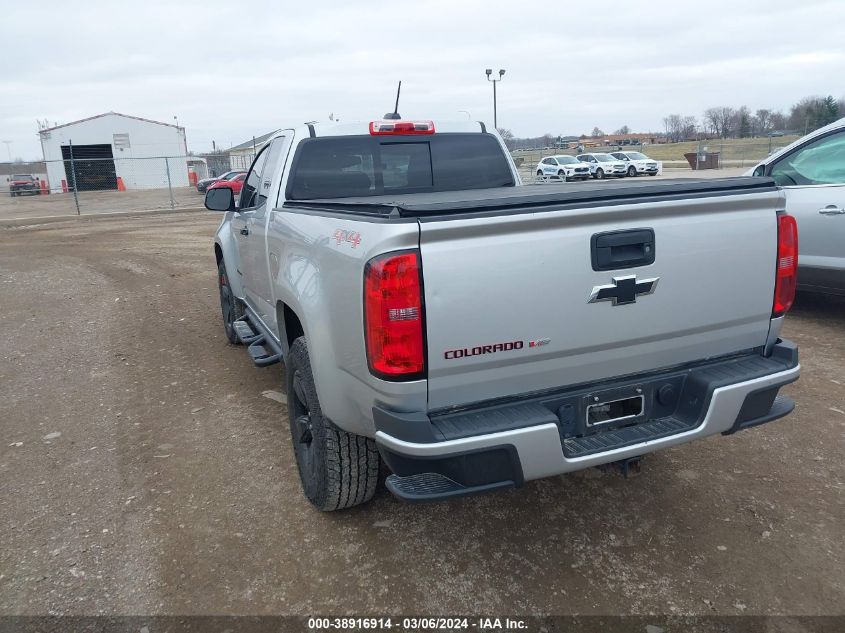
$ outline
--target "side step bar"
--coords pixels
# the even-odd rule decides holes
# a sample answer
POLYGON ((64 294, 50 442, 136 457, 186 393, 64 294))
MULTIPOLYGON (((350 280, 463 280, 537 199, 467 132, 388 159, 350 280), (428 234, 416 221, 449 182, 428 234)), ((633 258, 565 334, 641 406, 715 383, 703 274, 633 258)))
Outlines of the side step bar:
POLYGON ((385 481, 385 485, 392 494, 407 502, 425 502, 438 501, 450 498, 477 494, 507 488, 514 487, 514 481, 505 481, 473 486, 465 486, 439 473, 420 473, 408 476, 389 475, 385 481))
MULTIPOLYGON (((263 332, 256 332, 253 328, 253 324, 248 314, 233 323, 234 329, 237 337, 240 342, 247 346, 247 350, 255 365, 259 367, 265 367, 280 362, 282 358, 282 354, 275 342, 269 335, 263 332)), ((255 328, 261 329, 260 325, 255 328)))

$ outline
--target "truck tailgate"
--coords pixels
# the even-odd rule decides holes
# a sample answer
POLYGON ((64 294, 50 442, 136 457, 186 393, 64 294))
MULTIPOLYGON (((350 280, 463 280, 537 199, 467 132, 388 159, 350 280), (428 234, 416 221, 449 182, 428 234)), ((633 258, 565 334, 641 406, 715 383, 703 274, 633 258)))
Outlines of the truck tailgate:
POLYGON ((427 328, 429 408, 438 409, 658 369, 764 345, 770 327, 777 243, 776 210, 783 207, 782 196, 776 189, 684 197, 682 188, 674 193, 625 201, 571 204, 536 212, 530 210, 420 217, 420 235, 427 328), (594 236, 603 232, 652 231, 654 263, 596 270, 594 236))

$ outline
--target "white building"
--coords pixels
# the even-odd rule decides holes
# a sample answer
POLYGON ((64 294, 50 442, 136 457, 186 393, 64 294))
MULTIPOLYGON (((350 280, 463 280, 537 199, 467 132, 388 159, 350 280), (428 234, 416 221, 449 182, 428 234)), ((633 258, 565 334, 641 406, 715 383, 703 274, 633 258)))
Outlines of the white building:
POLYGON ((231 148, 228 150, 231 169, 240 169, 247 170, 251 166, 252 162, 259 151, 269 142, 271 138, 278 130, 251 139, 231 148))
POLYGON ((75 173, 79 191, 118 189, 145 189, 189 186, 185 129, 178 126, 112 112, 49 128, 43 129, 39 132, 51 192, 72 190, 75 173))

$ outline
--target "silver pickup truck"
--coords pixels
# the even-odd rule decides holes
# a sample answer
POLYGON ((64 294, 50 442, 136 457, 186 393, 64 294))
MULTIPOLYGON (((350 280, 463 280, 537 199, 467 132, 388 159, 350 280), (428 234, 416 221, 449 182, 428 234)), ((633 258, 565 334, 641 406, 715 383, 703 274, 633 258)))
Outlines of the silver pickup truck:
POLYGON ((226 212, 214 243, 225 332, 230 342, 245 344, 256 366, 284 362, 292 443, 305 495, 320 510, 344 509, 371 499, 385 463, 387 489, 405 500, 433 500, 521 485, 526 481, 609 463, 625 466, 649 452, 718 433, 726 435, 782 417, 795 406, 777 391, 800 375, 796 345, 779 338, 783 318, 794 298, 798 239, 794 219, 784 212, 784 195, 769 178, 658 180, 524 186, 496 131, 474 122, 447 123, 385 119, 361 124, 312 124, 279 131, 255 158, 237 203, 230 189, 211 189, 206 196, 207 209, 226 212))

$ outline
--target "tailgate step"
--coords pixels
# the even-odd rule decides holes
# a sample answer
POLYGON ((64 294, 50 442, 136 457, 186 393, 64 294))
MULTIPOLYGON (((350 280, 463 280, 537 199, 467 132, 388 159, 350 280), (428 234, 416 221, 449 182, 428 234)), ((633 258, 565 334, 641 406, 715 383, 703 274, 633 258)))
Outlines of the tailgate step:
POLYGON ((281 358, 281 354, 276 353, 264 347, 264 337, 260 335, 256 341, 249 345, 248 352, 256 366, 263 367, 280 362, 281 358))
POLYGON ((264 336, 255 332, 245 317, 244 318, 234 321, 233 326, 237 337, 240 342, 245 345, 250 345, 261 340, 263 340, 264 336))
POLYGON ((504 488, 513 487, 514 483, 510 481, 506 481, 476 486, 464 486, 441 474, 435 473, 421 473, 404 477, 392 474, 387 477, 385 483, 389 491, 401 499, 411 502, 417 502, 436 501, 448 498, 468 495, 491 491, 504 488))
POLYGON ((563 444, 564 453, 567 458, 581 457, 598 452, 604 452, 634 444, 658 439, 679 433, 693 428, 699 424, 698 420, 692 417, 686 421, 672 417, 668 417, 614 430, 580 437, 564 439, 563 444))

